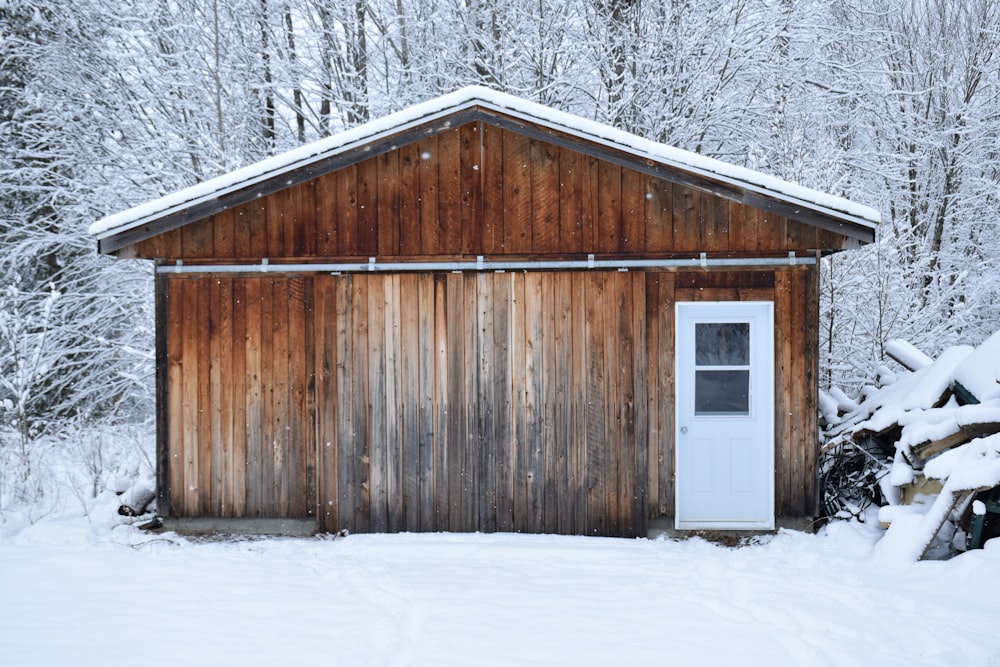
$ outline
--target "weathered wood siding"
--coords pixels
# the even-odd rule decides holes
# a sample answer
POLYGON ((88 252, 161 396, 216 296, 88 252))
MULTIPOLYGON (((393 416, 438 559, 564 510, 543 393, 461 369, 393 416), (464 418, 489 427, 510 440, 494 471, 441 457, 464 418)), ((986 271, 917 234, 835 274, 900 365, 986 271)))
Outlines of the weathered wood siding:
POLYGON ((172 277, 166 280, 168 330, 166 376, 168 463, 170 513, 175 516, 305 517, 315 514, 315 447, 311 377, 311 321, 312 278, 172 277))
POLYGON ((431 136, 138 243, 122 252, 123 256, 226 261, 292 258, 512 256, 565 256, 587 254, 644 256, 704 252, 722 255, 780 254, 791 250, 842 249, 845 237, 672 181, 667 173, 660 177, 478 121, 431 136))
POLYGON ((671 358, 650 359, 649 380, 664 400, 650 408, 649 477, 651 515, 672 516, 674 504, 674 367, 673 350, 674 340, 673 301, 773 301, 775 317, 775 514, 779 517, 810 517, 816 514, 818 500, 816 478, 818 439, 817 391, 819 306, 816 267, 799 266, 772 271, 647 273, 647 323, 650 349, 659 349, 671 358))
POLYGON ((508 273, 466 274, 345 275, 316 277, 316 319, 320 460, 320 527, 356 531, 506 531, 630 535, 645 533, 645 426, 646 382, 644 309, 631 306, 644 301, 645 279, 641 273, 508 273))
POLYGON ((816 400, 816 268, 801 266, 772 271, 430 273, 200 278, 161 276, 167 287, 167 438, 170 511, 174 516, 318 516, 320 528, 333 531, 511 531, 623 535, 644 534, 646 516, 671 516, 674 508, 674 303, 678 300, 770 300, 775 302, 775 509, 777 516, 812 516, 816 509, 816 400))

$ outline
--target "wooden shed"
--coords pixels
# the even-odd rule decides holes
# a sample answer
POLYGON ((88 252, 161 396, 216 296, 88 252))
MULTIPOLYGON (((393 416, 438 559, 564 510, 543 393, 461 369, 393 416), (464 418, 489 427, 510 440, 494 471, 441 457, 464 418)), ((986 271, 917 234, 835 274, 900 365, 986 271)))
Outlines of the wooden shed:
POLYGON ((763 529, 816 515, 818 257, 873 240, 879 214, 867 207, 670 147, 488 89, 473 86, 99 221, 91 229, 103 253, 156 260, 158 513, 177 522, 282 519, 322 531, 511 531, 622 536, 645 535, 651 518, 672 517, 678 529, 763 529))

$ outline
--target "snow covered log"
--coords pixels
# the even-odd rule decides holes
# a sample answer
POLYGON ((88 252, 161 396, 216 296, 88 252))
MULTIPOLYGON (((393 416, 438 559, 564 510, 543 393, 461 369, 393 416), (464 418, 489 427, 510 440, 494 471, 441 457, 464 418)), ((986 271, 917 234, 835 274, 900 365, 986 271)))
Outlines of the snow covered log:
MULTIPOLYGON (((889 454, 893 451, 895 443, 901 439, 904 427, 912 421, 916 415, 947 405, 952 398, 952 387, 956 368, 966 360, 975 350, 970 346, 954 346, 947 349, 932 363, 918 370, 902 372, 891 384, 872 391, 837 424, 830 427, 827 434, 829 439, 849 437, 858 442, 873 439, 889 454)), ((831 391, 833 397, 837 392, 831 391)))
POLYGON ((958 446, 973 439, 1000 432, 1000 420, 983 423, 976 423, 959 426, 957 430, 944 437, 925 441, 910 448, 910 450, 916 458, 922 461, 926 461, 935 455, 958 446))
POLYGON ((885 353, 890 357, 909 371, 916 371, 931 365, 933 363, 933 359, 908 342, 900 339, 896 339, 888 342, 885 346, 885 353))
POLYGON ((120 506, 118 512, 122 516, 140 516, 145 513, 150 504, 155 497, 155 490, 150 480, 140 480, 119 495, 120 506))

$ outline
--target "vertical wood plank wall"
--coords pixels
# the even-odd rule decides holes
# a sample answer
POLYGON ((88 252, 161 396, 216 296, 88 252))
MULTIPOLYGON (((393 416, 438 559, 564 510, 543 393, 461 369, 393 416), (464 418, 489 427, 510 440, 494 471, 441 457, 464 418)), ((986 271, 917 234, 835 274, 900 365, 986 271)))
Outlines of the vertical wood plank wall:
POLYGON ((619 535, 644 535, 647 516, 672 516, 674 499, 674 303, 678 300, 771 300, 775 302, 776 400, 775 510, 778 516, 812 516, 816 510, 816 417, 813 410, 816 373, 816 269, 800 266, 772 272, 546 272, 320 275, 305 277, 164 277, 166 301, 167 451, 170 511, 177 516, 317 516, 320 528, 332 531, 511 531, 619 535))
POLYGON ((484 123, 469 123, 353 164, 137 243, 126 255, 174 260, 237 260, 372 257, 386 258, 572 255, 590 254, 643 256, 664 253, 781 254, 791 250, 842 249, 843 236, 689 187, 680 183, 601 160, 581 150, 562 147, 484 123))
POLYGON ((317 276, 315 311, 320 456, 319 515, 322 529, 364 532, 386 530, 467 530, 633 535, 645 532, 645 424, 635 420, 636 405, 646 403, 646 359, 644 315, 634 315, 631 304, 644 302, 645 279, 642 273, 512 273, 317 276))
POLYGON ((167 333, 168 470, 170 510, 174 516, 259 517, 307 517, 315 513, 315 439, 311 430, 310 405, 312 278, 240 278, 238 277, 169 278, 166 289, 167 333))

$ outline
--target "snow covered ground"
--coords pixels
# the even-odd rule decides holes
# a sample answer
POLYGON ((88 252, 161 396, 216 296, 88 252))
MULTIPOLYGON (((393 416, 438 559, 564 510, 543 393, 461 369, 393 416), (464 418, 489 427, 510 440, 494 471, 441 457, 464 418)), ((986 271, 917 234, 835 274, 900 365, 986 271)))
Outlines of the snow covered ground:
POLYGON ((115 496, 103 493, 89 509, 89 518, 68 512, 27 523, 8 518, 0 527, 0 665, 144 665, 626 665, 1000 665, 1000 540, 947 562, 903 563, 875 548, 880 531, 858 524, 836 523, 818 535, 784 532, 744 548, 726 548, 703 541, 635 540, 500 534, 353 535, 343 538, 194 541, 171 534, 146 535, 115 515, 115 496))

